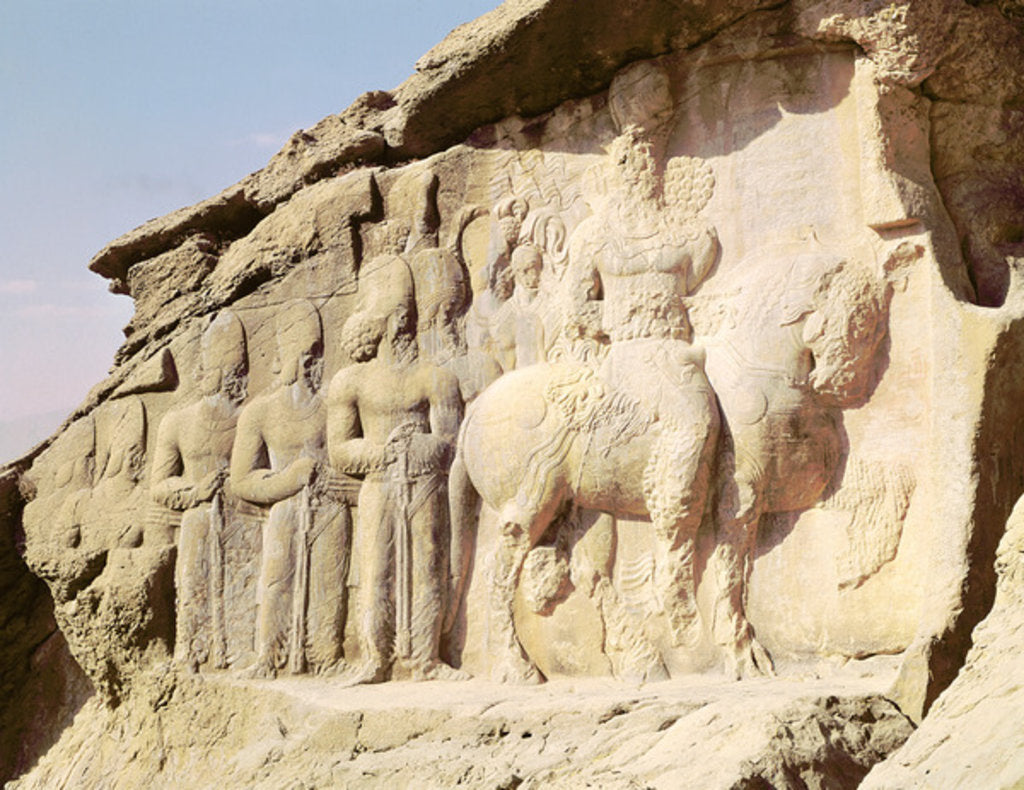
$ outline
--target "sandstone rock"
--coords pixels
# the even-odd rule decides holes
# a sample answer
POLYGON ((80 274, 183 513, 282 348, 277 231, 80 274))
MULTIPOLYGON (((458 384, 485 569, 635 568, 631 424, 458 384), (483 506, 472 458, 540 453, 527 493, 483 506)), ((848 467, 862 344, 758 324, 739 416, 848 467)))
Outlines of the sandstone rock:
POLYGON ((1024 780, 1024 739, 1020 727, 1024 694, 1019 682, 1024 627, 1020 621, 1024 601, 1024 499, 1013 510, 997 552, 996 565, 999 576, 995 602, 990 613, 972 634, 973 643, 965 664, 954 682, 938 699, 919 731, 883 764, 871 772, 863 788, 960 787, 981 784, 994 787, 1016 787, 1024 780))
MULTIPOLYGON (((110 244, 89 265, 137 301, 116 366, 50 443, 1 473, 11 639, 5 657, 14 689, 31 661, 63 691, 2 765, 13 776, 49 744, 91 686, 97 693, 22 786, 172 786, 202 776, 233 786, 414 784, 428 766, 438 785, 563 786, 853 787, 923 719, 924 727, 868 781, 906 786, 931 769, 965 782, 936 741, 982 697, 1013 699, 985 675, 1010 662, 1016 518, 998 556, 1004 579, 996 596, 996 547, 1024 479, 1024 359, 1022 77, 1024 33, 1013 3, 824 1, 594 4, 583 17, 570 0, 521 0, 452 32, 396 90, 366 93, 345 111, 295 135, 265 168, 210 200, 148 223, 110 244)), ((1012 737, 985 745, 995 755, 969 777, 984 784, 1016 780, 1012 737)), ((4 732, 18 732, 21 713, 7 712, 4 732)))
POLYGON ((870 766, 905 740, 913 726, 891 703, 847 681, 830 686, 844 696, 819 696, 821 684, 736 687, 660 684, 633 690, 585 683, 572 687, 556 683, 543 692, 503 690, 490 684, 412 684, 341 691, 325 681, 294 680, 259 683, 183 679, 159 674, 144 680, 138 697, 112 713, 91 701, 72 727, 29 777, 11 784, 12 789, 78 787, 175 787, 186 776, 191 783, 258 788, 288 786, 373 788, 414 787, 608 787, 615 788, 856 787, 870 766))

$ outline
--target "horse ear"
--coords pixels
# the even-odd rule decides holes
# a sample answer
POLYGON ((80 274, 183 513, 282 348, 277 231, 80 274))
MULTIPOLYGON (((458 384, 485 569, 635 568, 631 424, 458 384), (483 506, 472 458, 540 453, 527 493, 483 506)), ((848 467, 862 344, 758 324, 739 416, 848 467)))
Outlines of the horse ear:
POLYGON ((781 307, 780 326, 788 326, 798 322, 814 310, 815 296, 820 288, 823 271, 822 262, 819 256, 811 255, 800 255, 793 263, 786 278, 786 286, 781 307))
POLYGON ((812 311, 802 330, 801 335, 805 344, 808 344, 818 338, 823 334, 825 325, 825 319, 823 315, 820 311, 812 311))
POLYGON ((883 275, 886 282, 893 284, 906 278, 912 265, 918 261, 924 254, 924 246, 907 241, 903 241, 893 250, 888 255, 883 265, 883 275))

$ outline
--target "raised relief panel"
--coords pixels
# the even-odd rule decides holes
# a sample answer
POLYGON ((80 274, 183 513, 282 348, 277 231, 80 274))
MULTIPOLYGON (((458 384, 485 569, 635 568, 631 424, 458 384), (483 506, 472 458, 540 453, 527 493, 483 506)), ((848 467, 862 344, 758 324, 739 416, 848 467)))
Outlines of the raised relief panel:
POLYGON ((256 659, 248 674, 258 677, 274 677, 279 671, 324 673, 337 669, 341 659, 346 603, 346 580, 350 525, 344 493, 332 474, 327 457, 327 412, 320 388, 322 376, 323 332, 319 310, 308 300, 292 300, 276 311, 277 383, 247 403, 239 414, 230 461, 230 488, 235 496, 268 509, 262 529, 261 560, 257 592, 256 659))
POLYGON ((237 656, 228 645, 242 640, 229 638, 228 630, 240 630, 251 642, 252 627, 242 600, 233 595, 237 565, 226 562, 234 534, 245 528, 236 517, 237 503, 225 486, 239 408, 246 395, 247 358, 244 329, 238 317, 226 310, 211 323, 202 336, 199 366, 195 373, 201 394, 200 400, 167 412, 160 423, 148 490, 154 502, 180 514, 175 574, 176 608, 175 660, 194 670, 205 664, 218 669, 229 666, 237 656))
MULTIPOLYGON (((458 377, 428 359, 420 359, 416 338, 416 300, 413 277, 405 260, 393 254, 371 259, 360 272, 360 305, 344 325, 341 339, 355 363, 339 371, 331 381, 328 404, 328 427, 331 462, 338 472, 363 477, 358 498, 359 646, 360 660, 345 679, 350 684, 377 682, 390 678, 451 679, 466 676, 440 660, 440 640, 449 602, 450 549, 447 507, 447 473, 462 408, 458 377)), ((457 562, 451 587, 461 588, 457 562)))
MULTIPOLYGON (((339 684, 477 676, 522 684, 555 677, 602 676, 642 682, 722 669, 734 676, 769 674, 794 659, 900 652, 914 636, 918 578, 930 565, 920 493, 933 484, 920 462, 928 436, 930 352, 917 324, 928 312, 924 241, 910 234, 920 213, 896 186, 885 201, 870 196, 871 184, 896 184, 882 149, 867 157, 856 132, 869 116, 910 147, 918 105, 882 91, 850 47, 781 46, 756 62, 711 42, 692 52, 626 66, 604 94, 569 102, 537 119, 509 118, 479 133, 480 140, 401 167, 350 172, 302 189, 224 252, 205 282, 232 306, 192 324, 95 413, 74 441, 91 479, 58 484, 47 454, 35 466, 37 496, 25 520, 38 525, 60 505, 50 541, 102 557, 61 590, 102 578, 123 587, 133 567, 153 592, 169 586, 159 631, 179 664, 191 671, 233 670, 258 679, 306 672, 338 676, 339 684), (176 388, 161 374, 172 350, 185 378, 176 388), (147 444, 146 413, 157 428, 147 444)), ((48 558, 40 542, 28 554, 42 575, 48 558)))
MULTIPOLYGON (((478 261, 466 333, 471 344, 495 357, 506 373, 469 409, 451 484, 464 464, 483 503, 467 610, 466 667, 504 679, 535 680, 535 664, 545 675, 606 673, 647 679, 704 668, 724 658, 737 674, 772 671, 770 656, 757 642, 744 610, 750 595, 775 651, 800 654, 829 615, 811 614, 811 632, 786 630, 784 608, 759 602, 796 569, 825 561, 837 569, 836 595, 865 586, 877 597, 874 577, 896 557, 915 486, 902 463, 871 462, 859 418, 854 421, 854 448, 843 417, 873 398, 888 360, 889 307, 917 254, 871 234, 861 211, 858 156, 845 129, 856 119, 853 52, 792 52, 764 62, 709 58, 674 73, 646 63, 623 71, 613 82, 605 115, 606 157, 583 154, 584 172, 564 154, 534 152, 494 160, 509 189, 533 177, 531 198, 509 193, 470 226, 478 261), (561 221, 568 234, 567 275, 554 276, 545 250, 524 230, 533 211, 556 197, 589 212, 561 221), (761 557, 779 543, 797 540, 774 513, 835 513, 837 544, 794 555, 780 565, 761 557), (536 353, 545 326, 530 286, 539 280, 539 293, 561 306, 558 352, 536 353), (577 181, 545 189, 544 177, 576 168, 577 181), (888 483, 874 497, 856 494, 865 476, 888 483), (596 643, 606 663, 581 659, 596 643), (560 362, 553 367, 517 364, 520 358, 560 362), (564 199, 583 183, 581 202, 564 199), (602 551, 584 549, 591 532, 602 551), (762 565, 758 583, 751 587, 751 570, 762 565)), ((827 644, 828 653, 871 640, 852 619, 850 635, 827 644)), ((910 640, 899 614, 888 627, 890 640, 910 640)), ((886 572, 882 587, 907 583, 886 572)), ((546 126, 536 124, 531 134, 543 140, 546 126)))

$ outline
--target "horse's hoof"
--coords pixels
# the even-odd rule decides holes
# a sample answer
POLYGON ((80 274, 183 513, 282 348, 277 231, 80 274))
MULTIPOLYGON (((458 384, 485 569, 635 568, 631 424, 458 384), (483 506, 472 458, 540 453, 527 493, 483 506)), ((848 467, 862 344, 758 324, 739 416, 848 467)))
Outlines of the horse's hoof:
POLYGON ((491 679, 498 683, 514 685, 536 685, 542 683, 544 679, 539 670, 531 663, 524 661, 506 661, 494 667, 491 673, 491 679))
POLYGON ((775 671, 773 662, 767 650, 754 638, 750 638, 734 646, 732 650, 727 652, 728 673, 736 680, 763 677, 775 677, 775 671))

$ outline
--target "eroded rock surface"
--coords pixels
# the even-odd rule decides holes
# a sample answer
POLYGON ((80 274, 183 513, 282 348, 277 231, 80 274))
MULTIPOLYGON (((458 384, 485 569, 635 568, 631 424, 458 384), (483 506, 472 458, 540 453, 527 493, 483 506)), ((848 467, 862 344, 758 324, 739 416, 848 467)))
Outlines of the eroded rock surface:
MULTIPOLYGON (((925 726, 873 780, 907 784, 942 755, 927 733, 989 693, 986 667, 1010 650, 1016 610, 1012 537, 998 556, 1004 585, 996 597, 997 544, 1024 485, 1023 153, 1024 33, 1017 4, 951 1, 598 3, 583 16, 570 0, 522 0, 453 31, 396 90, 372 92, 293 139, 265 168, 211 199, 146 224, 109 244, 89 265, 137 303, 114 369, 50 442, 1 473, 11 688, 34 665, 63 689, 40 735, 21 735, 22 709, 5 711, 6 774, 22 773, 92 689, 97 692, 24 786, 175 784, 194 769, 239 786, 411 782, 416 766, 433 765, 439 783, 853 787, 924 718, 925 726), (635 700, 611 703, 601 687, 556 698, 509 690, 513 685, 592 680, 648 684, 635 700), (824 679, 791 683, 847 661, 873 679, 870 694, 824 679), (678 691, 696 678, 710 689, 700 700, 678 691), (974 639, 970 664, 932 713, 928 709, 959 673, 974 639)), ((1016 782, 1017 763, 992 759, 983 780, 1016 782)))
POLYGON ((632 690, 586 681, 571 687, 563 681, 542 689, 510 691, 489 683, 426 683, 348 690, 315 679, 264 683, 154 679, 135 701, 112 713, 92 702, 79 715, 77 723, 29 777, 11 788, 177 786, 184 775, 193 783, 258 788, 289 786, 368 788, 421 787, 600 787, 619 788, 856 787, 868 768, 904 741, 914 727, 892 703, 870 692, 864 682, 838 681, 829 687, 841 695, 819 695, 828 686, 818 683, 703 684, 661 684, 632 690))
POLYGON ((1021 684, 1021 659, 1024 643, 1024 499, 1014 509, 998 549, 996 565, 999 576, 995 602, 991 612, 973 632, 973 645, 956 680, 939 698, 918 732, 882 766, 872 772, 863 786, 867 788, 962 787, 978 784, 995 787, 1018 787, 1024 774, 1024 737, 1019 726, 1024 710, 1024 689, 1021 684))

